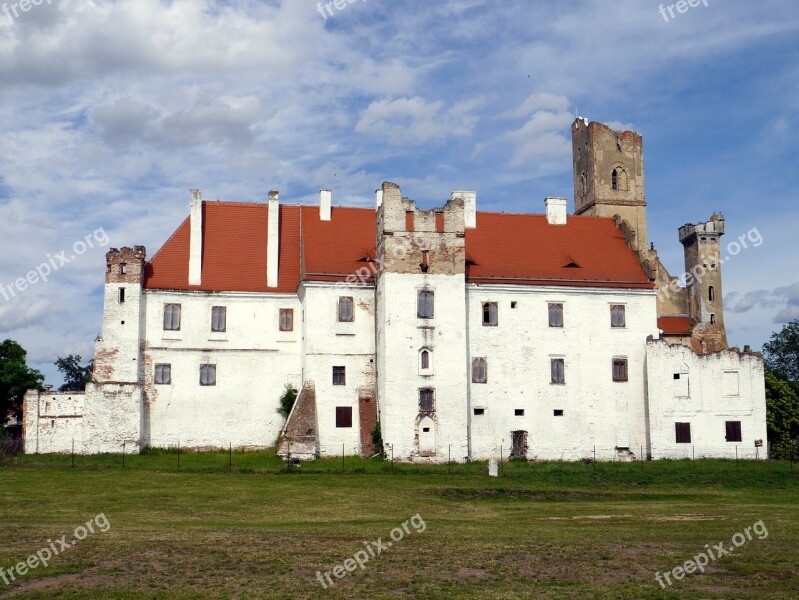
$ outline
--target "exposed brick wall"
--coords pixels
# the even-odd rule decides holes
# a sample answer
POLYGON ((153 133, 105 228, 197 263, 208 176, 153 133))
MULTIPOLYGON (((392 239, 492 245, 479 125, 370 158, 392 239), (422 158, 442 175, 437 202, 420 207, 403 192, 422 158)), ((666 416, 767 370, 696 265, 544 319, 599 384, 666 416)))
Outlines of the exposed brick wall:
POLYGON ((377 420, 377 402, 374 393, 367 395, 361 395, 359 399, 360 428, 361 450, 362 456, 367 457, 374 455, 377 450, 373 442, 372 433, 375 427, 377 420))
POLYGON ((282 456, 290 455, 296 457, 313 458, 317 456, 318 436, 316 405, 316 393, 314 387, 310 384, 306 383, 298 396, 285 428, 277 453, 282 456))

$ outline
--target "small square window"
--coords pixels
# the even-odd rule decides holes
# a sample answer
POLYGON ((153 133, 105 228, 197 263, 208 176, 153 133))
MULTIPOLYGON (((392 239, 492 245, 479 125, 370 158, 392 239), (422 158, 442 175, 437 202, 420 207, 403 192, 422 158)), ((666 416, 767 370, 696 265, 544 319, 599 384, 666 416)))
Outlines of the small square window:
POLYGON ((560 409, 555 409, 553 414, 554 414, 555 417, 563 417, 564 415, 564 410, 560 409))
POLYGON ((166 385, 171 384, 171 364, 155 364, 155 372, 154 383, 158 385, 166 385))
POLYGON ((511 303, 511 307, 512 309, 516 309, 517 307, 517 301, 512 301, 511 303))
POLYGON ((352 428, 352 407, 336 407, 336 428, 352 428))
POLYGON ((525 410, 523 409, 515 409, 514 413, 516 417, 517 416, 524 416, 525 412, 525 410))
POLYGON ((483 305, 483 320, 482 322, 483 326, 490 326, 494 327, 498 325, 498 302, 484 302, 483 305))
POLYGON ((611 324, 612 328, 626 328, 626 307, 623 305, 611 305, 611 324))
POLYGON ((485 413, 485 409, 483 408, 474 408, 473 411, 476 416, 484 415, 485 413))
POLYGON ((121 263, 123 264, 120 264, 119 273, 123 275, 127 273, 127 266, 125 263, 121 263))
POLYGON ((206 364, 200 366, 200 386, 216 386, 216 365, 212 364, 206 364))
POLYGON ((294 324, 293 320, 294 314, 294 309, 280 309, 279 330, 285 332, 290 332, 294 330, 294 324))
POLYGON ((343 386, 346 385, 346 368, 343 366, 333 366, 333 385, 339 385, 343 386))

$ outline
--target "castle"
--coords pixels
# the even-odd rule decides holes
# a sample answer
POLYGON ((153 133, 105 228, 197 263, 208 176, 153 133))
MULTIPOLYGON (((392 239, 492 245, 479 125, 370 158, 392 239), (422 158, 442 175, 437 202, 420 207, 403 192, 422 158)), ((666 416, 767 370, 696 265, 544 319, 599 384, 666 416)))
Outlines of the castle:
POLYGON ((269 447, 278 444, 282 454, 309 458, 344 454, 374 455, 376 431, 395 460, 438 462, 507 456, 546 459, 623 459, 701 456, 765 457, 766 413, 762 355, 727 347, 722 304, 721 243, 725 222, 721 214, 678 230, 685 255, 685 276, 671 276, 648 241, 642 136, 578 118, 572 126, 575 212, 568 215, 566 198, 546 198, 544 215, 478 212, 476 191, 455 191, 441 209, 421 210, 390 182, 376 192, 375 208, 332 207, 332 192, 322 190, 318 206, 285 205, 274 190, 266 203, 205 202, 199 189, 191 192, 190 215, 149 261, 143 247, 112 249, 107 255, 103 329, 96 346, 94 376, 84 393, 27 393, 24 412, 26 452, 76 451, 91 453, 148 447, 269 447), (280 398, 288 384, 300 391, 288 420, 279 414, 280 398))

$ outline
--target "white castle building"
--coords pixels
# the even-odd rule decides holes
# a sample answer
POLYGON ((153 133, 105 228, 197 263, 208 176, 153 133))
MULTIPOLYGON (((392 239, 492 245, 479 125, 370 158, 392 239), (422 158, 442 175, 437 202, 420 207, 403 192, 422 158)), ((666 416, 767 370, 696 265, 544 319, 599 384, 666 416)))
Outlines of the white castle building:
POLYGON ((647 242, 642 138, 578 118, 573 125, 575 214, 568 214, 565 198, 547 198, 544 215, 478 212, 476 192, 455 191, 441 209, 421 210, 390 182, 377 191, 375 208, 332 207, 332 192, 321 191, 319 206, 281 205, 277 191, 264 203, 205 202, 199 189, 191 192, 190 215, 149 261, 143 247, 112 249, 107 255, 103 330, 96 347, 94 377, 84 393, 27 393, 24 414, 26 452, 83 452, 116 452, 148 446, 280 448, 281 453, 307 457, 347 454, 372 455, 377 424, 386 449, 397 460, 435 462, 509 456, 545 459, 616 458, 718 456, 765 457, 766 413, 762 356, 727 346, 722 305, 720 237, 724 234, 724 217, 680 228, 688 277, 687 288, 670 275, 647 242), (288 384, 301 391, 288 420, 279 413, 280 398, 288 384))

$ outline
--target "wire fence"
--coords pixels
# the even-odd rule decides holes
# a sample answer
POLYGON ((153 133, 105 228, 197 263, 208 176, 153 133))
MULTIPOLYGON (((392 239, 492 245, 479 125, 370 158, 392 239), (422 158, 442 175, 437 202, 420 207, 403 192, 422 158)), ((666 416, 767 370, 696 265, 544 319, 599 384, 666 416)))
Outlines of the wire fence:
POLYGON ((0 440, 0 467, 19 468, 126 469, 186 472, 273 473, 406 473, 421 472, 488 476, 490 461, 496 461, 495 470, 498 476, 526 476, 543 467, 551 471, 576 470, 598 474, 620 473, 650 475, 675 471, 723 475, 738 474, 798 473, 796 453, 787 460, 770 460, 765 448, 746 448, 733 444, 721 447, 687 445, 660 447, 640 447, 636 449, 592 446, 588 448, 548 448, 539 452, 534 448, 528 448, 525 457, 515 457, 513 448, 498 443, 498 452, 467 461, 453 445, 424 456, 399 457, 388 445, 383 453, 362 457, 360 447, 343 444, 339 447, 326 446, 318 458, 302 454, 279 455, 275 448, 242 447, 229 443, 224 447, 187 448, 178 443, 170 446, 141 448, 138 441, 122 440, 117 452, 90 454, 80 452, 80 444, 71 443, 68 449, 47 453, 32 453, 22 438, 10 440, 0 440))

